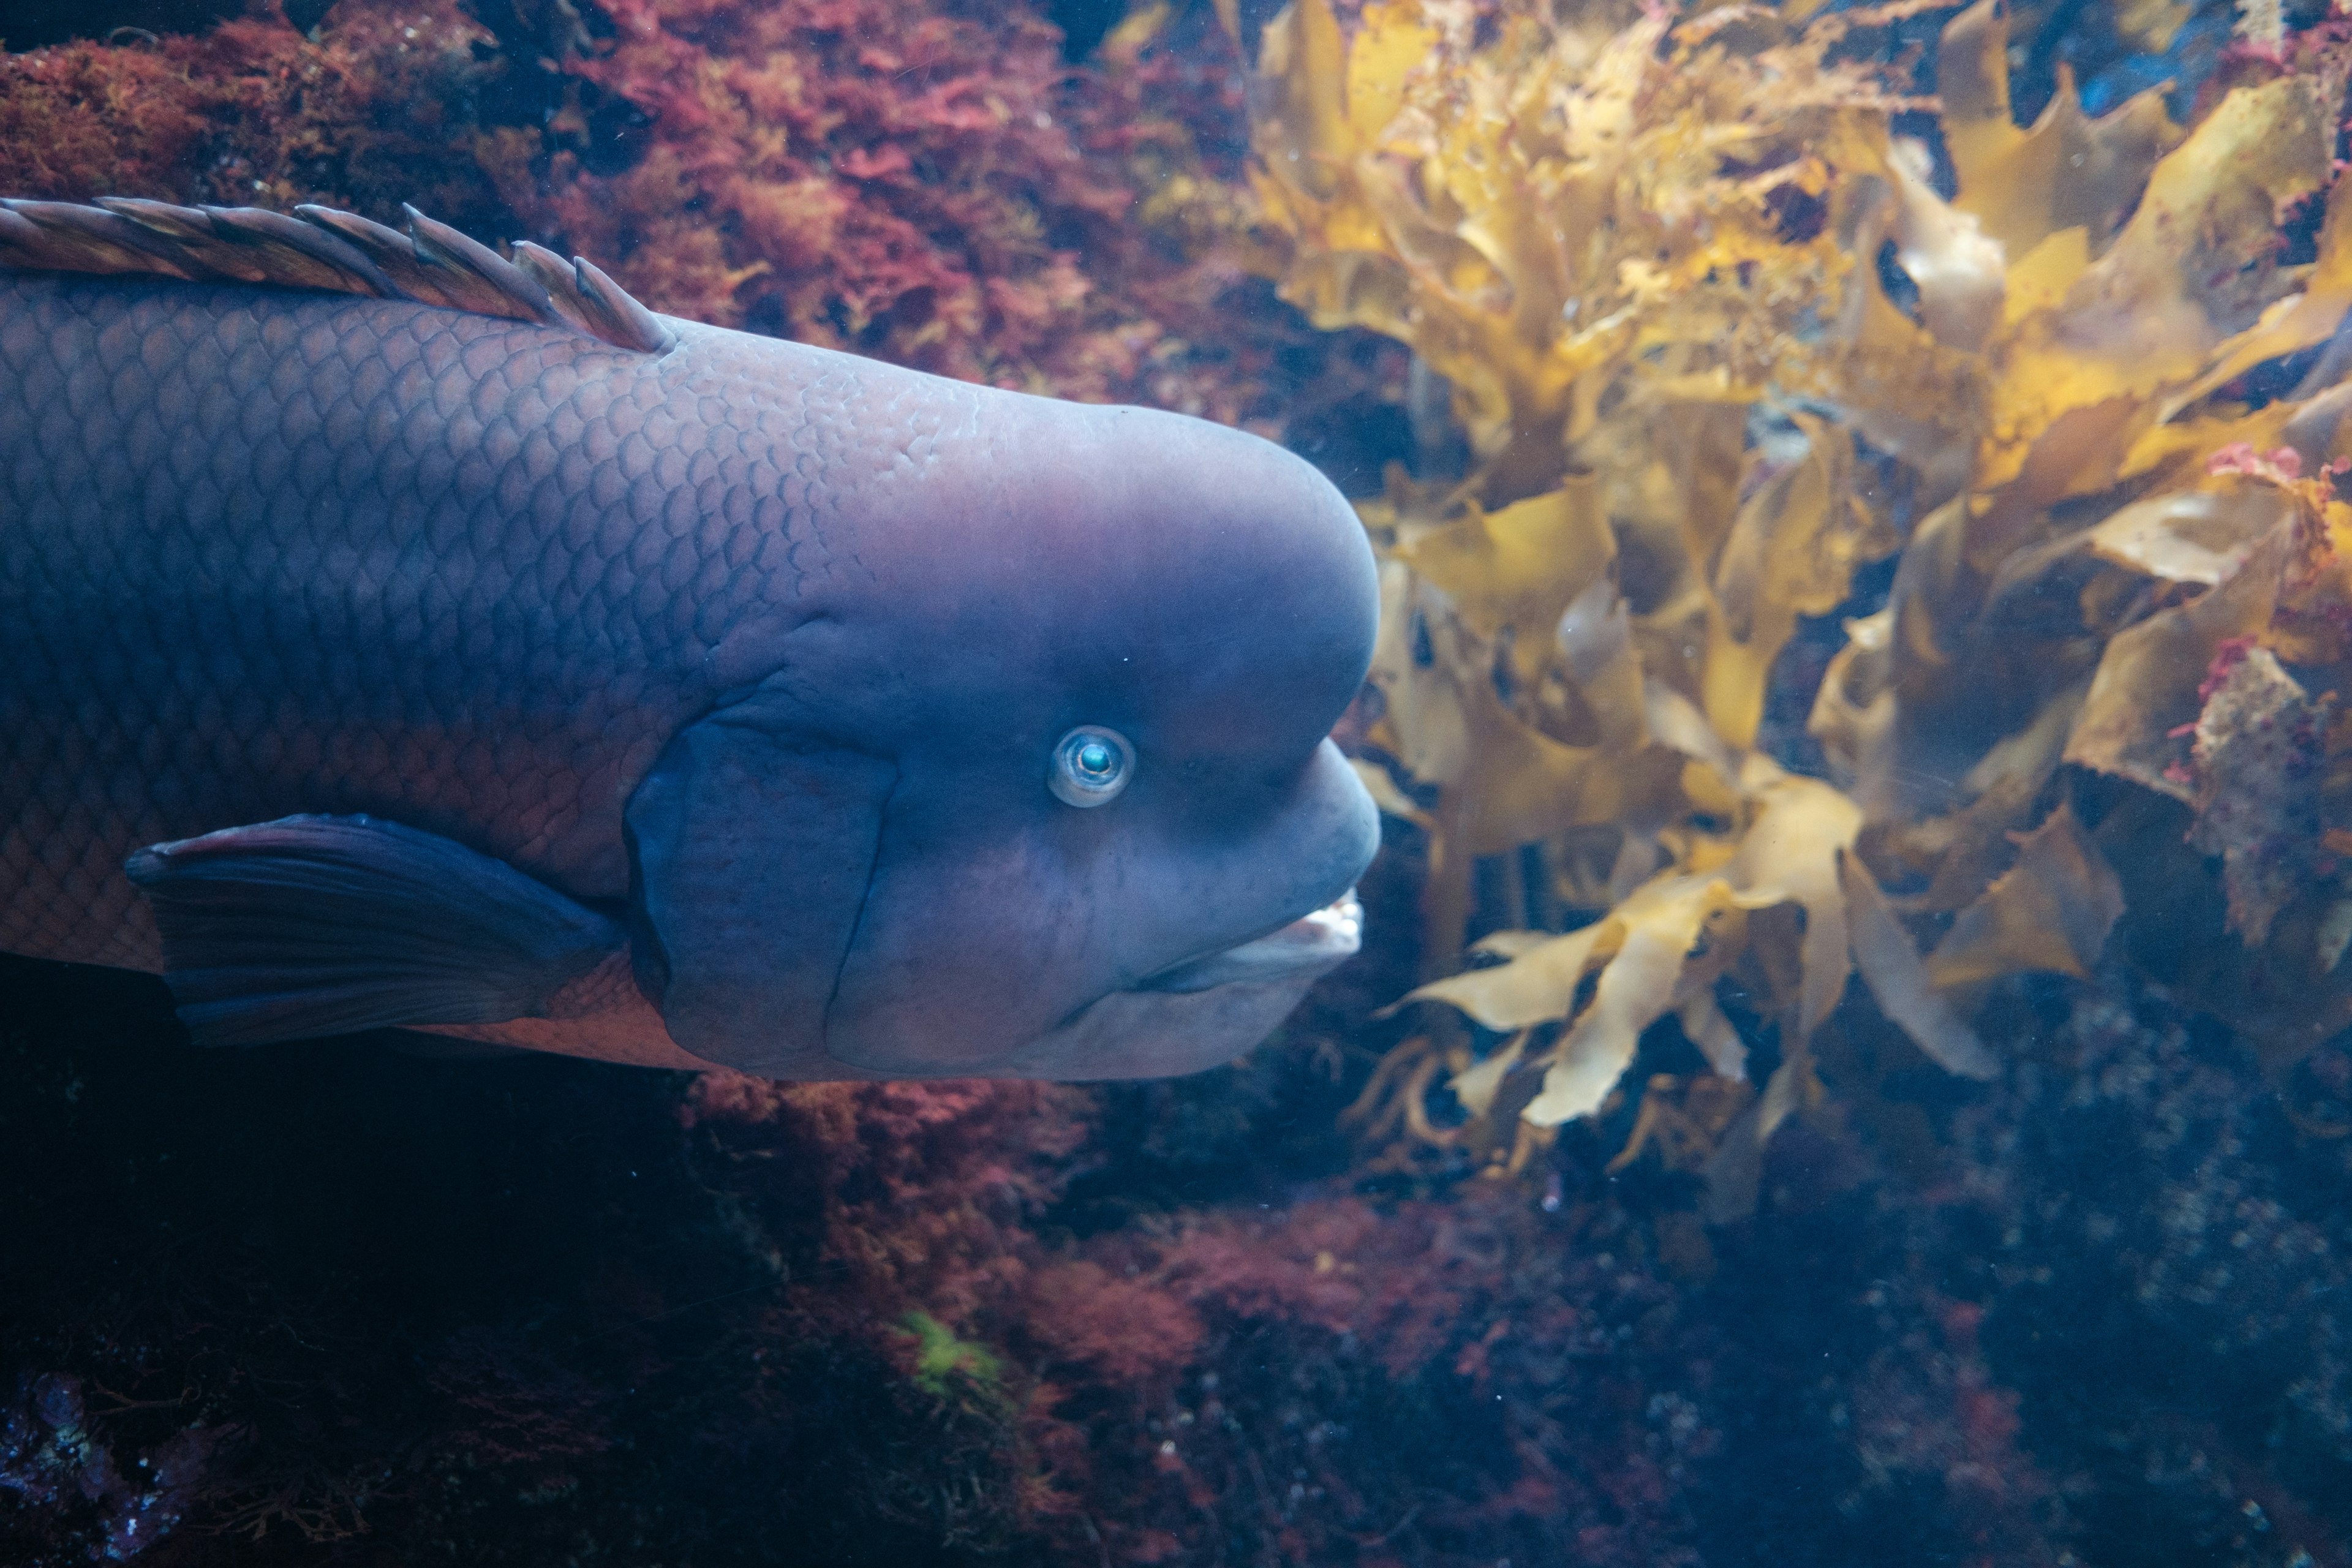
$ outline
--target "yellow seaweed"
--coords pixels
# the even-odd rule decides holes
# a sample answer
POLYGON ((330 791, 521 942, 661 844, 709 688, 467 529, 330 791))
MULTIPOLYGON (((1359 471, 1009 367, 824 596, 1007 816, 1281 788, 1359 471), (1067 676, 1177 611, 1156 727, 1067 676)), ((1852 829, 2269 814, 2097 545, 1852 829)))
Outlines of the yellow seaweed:
POLYGON ((2087 979, 2123 908, 2120 880, 2083 831, 2072 810, 2063 803, 2039 827, 2021 838, 2016 861, 1960 913, 1926 962, 1925 976, 1937 989, 1948 991, 2015 973, 2051 972, 2087 979))
MULTIPOLYGON (((2333 195, 2308 267, 2281 261, 2279 225, 2329 182, 2341 60, 2233 88, 2176 126, 2151 92, 2093 118, 2066 82, 2032 127, 2012 119, 2005 20, 1983 0, 1946 25, 1937 107, 1958 188, 1947 199, 1892 118, 1913 103, 1838 44, 1926 6, 1687 8, 1505 3, 1484 26, 1436 0, 1384 0, 1345 26, 1325 0, 1298 0, 1265 30, 1252 182, 1261 207, 1255 261, 1319 325, 1365 327, 1402 341, 1446 385, 1473 463, 1457 483, 1396 482, 1364 514, 1385 562, 1374 751, 1403 778, 1433 790, 1426 984, 1411 993, 1507 1037, 1488 1055, 1420 1036, 1371 1090, 1417 1100, 1378 1124, 1435 1128, 1417 1099, 1444 1082, 1465 1110, 1548 1126, 1602 1110, 1651 1030, 1671 1019, 1720 1078, 1745 1078, 1748 1048, 1714 994, 1731 971, 1780 1029, 1781 1058, 1754 1110, 1759 1136, 1823 1093, 1809 1044, 1858 973, 1882 1012, 1956 1075, 2000 1070, 1966 1016, 1985 984, 2026 969, 2087 976, 2127 911, 2121 879, 2067 804, 2084 773, 2105 773, 2189 806, 2214 856, 2238 867, 2232 912, 2249 943, 2293 940, 2338 960, 2347 896, 2322 889, 2285 915, 2281 866, 2320 866, 2323 832, 2352 847, 2352 730, 2307 700, 2295 765, 2262 758, 2213 706, 2217 661, 2252 643, 2352 685, 2352 518, 2326 466, 2350 452, 2352 344, 2329 347, 2305 387, 2269 402, 2232 400, 2246 372, 2329 342, 2352 307, 2352 201, 2333 195), (1846 603, 1860 565, 1902 552, 1888 604, 1849 621, 1810 715, 1832 778, 1793 778, 1765 756, 1767 693, 1799 627, 1846 603), (1476 858, 1536 854, 1568 931, 1505 931, 1481 944, 1492 965, 1459 973, 1476 858), (2287 805, 2225 828, 2218 799, 2252 788, 2287 805), (1890 295, 1880 265, 1889 249, 1911 292, 1890 295), (1903 475, 1906 512, 1887 504, 1887 465, 1903 475)), ((2179 26, 2179 8, 2147 0, 2122 24, 2150 41, 2179 26)))

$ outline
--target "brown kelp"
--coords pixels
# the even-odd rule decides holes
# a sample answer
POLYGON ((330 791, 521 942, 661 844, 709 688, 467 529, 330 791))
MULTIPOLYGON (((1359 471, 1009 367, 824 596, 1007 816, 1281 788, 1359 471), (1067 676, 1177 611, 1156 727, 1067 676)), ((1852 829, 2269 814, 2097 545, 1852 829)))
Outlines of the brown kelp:
POLYGON ((1929 8, 1906 1, 1810 18, 1811 9, 1366 5, 1350 31, 1323 0, 1301 0, 1266 30, 1254 181, 1264 209, 1259 261, 1319 325, 1361 325, 1406 342, 1449 396, 1469 460, 1458 475, 1398 472, 1365 513, 1386 558, 1386 619, 1366 762, 1393 810, 1430 834, 1426 984, 1414 992, 1495 1032, 1483 1052, 1443 1028, 1400 1047, 1366 1095, 1376 1131, 1399 1125, 1517 1166, 1547 1129, 1605 1105, 1650 1027, 1671 1016, 1718 1079, 1741 1080, 1757 1028, 1777 1026, 1779 1061, 1754 1106, 1715 1094, 1701 1121, 1758 1142, 1821 1091, 1808 1044, 1858 972, 1885 1015, 1947 1070, 1983 1079, 1999 1066, 1968 1019, 1985 982, 2028 970, 2085 975, 2128 907, 2159 926, 2218 861, 2232 939, 2206 961, 2202 1000, 2247 1027, 2315 1040, 2352 1016, 2335 972, 2352 926, 2335 856, 2343 731, 2330 689, 2347 658, 2338 349, 2327 345, 2352 299, 2352 216, 2327 200, 2347 58, 2324 33, 2244 56, 2176 125, 2153 90, 2093 119, 2066 80, 2032 126, 2013 120, 2004 20, 1988 0, 1945 25, 1934 99, 1913 96, 1871 38, 1929 8), (1861 567, 1896 556, 1885 606, 1849 620, 1806 723, 1830 778, 1791 773, 1793 726, 1765 723, 1775 668, 1804 624, 1849 604, 1861 567), (1500 870, 1502 915, 1456 974, 1483 858, 1500 870), (1441 1083, 1471 1121, 1447 1129, 1427 1105, 1441 1083), (1943 158, 1898 128, 1931 111, 1943 158))

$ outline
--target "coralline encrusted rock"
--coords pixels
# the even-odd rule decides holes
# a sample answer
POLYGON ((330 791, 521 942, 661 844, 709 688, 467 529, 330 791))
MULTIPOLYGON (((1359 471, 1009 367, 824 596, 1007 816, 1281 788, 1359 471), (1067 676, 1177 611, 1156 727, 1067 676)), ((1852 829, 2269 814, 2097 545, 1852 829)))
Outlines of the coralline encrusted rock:
POLYGON ((1027 5, 971 12, 942 0, 704 0, 598 5, 340 0, 308 31, 290 25, 274 0, 255 0, 244 16, 194 35, 128 34, 0 57, 0 192, 79 201, 103 194, 282 209, 314 201, 396 224, 404 201, 477 236, 529 238, 598 260, 656 310, 856 351, 945 374, 1076 397, 1151 403, 1234 422, 1318 413, 1335 398, 1377 393, 1380 376, 1349 365, 1345 340, 1325 341, 1213 250, 1236 221, 1225 176, 1237 171, 1241 84, 1232 42, 1207 15, 1123 30, 1083 67, 1063 58, 1061 34, 1027 5))
POLYGON ((2273 919, 2308 879, 2321 828, 2316 781, 2325 764, 2325 736, 2336 703, 2332 692, 2315 700, 2269 649, 2235 638, 2224 644, 2202 689, 2203 705, 2194 729, 2193 761, 2198 816, 2192 842, 2204 852, 2222 856, 2231 924, 2252 948, 2266 941, 2273 919))
POLYGON ((0 189, 12 195, 81 201, 105 195, 278 208, 315 201, 394 219, 404 200, 473 233, 510 226, 477 153, 485 101, 496 96, 506 69, 490 34, 451 0, 391 5, 343 0, 311 34, 298 31, 266 0, 245 16, 198 34, 154 37, 131 29, 113 44, 82 41, 0 58, 0 189))
POLYGON ((216 1451, 234 1443, 235 1433, 194 1424, 179 1429, 147 1453, 123 1458, 91 1427, 84 1382, 74 1375, 52 1373, 23 1379, 15 1399, 0 1408, 0 1496, 8 1496, 28 1520, 42 1521, 51 1540, 63 1548, 78 1544, 90 1560, 125 1561, 141 1555, 170 1536, 181 1523, 193 1499, 208 1480, 216 1451))
POLYGON ((1037 1360, 1056 1396, 1056 1415, 1086 1435, 1056 1471, 1119 1562, 1184 1563, 1270 1552, 1287 1563, 1542 1561, 1696 1567, 1690 1492, 1698 1467, 1723 1441, 1707 1396, 1715 1335, 1687 1320, 1643 1230, 1607 1202, 1541 1209, 1516 1186, 1481 1183, 1446 1201, 1379 1205, 1328 1189, 1273 1211, 1189 1215, 1172 1234, 1113 1233, 1039 1275, 1009 1331, 1037 1360))
POLYGON ((2042 1253, 2047 1278, 2019 1296, 2010 1331, 2024 1331, 2029 1311, 2086 1349, 2080 1302, 2104 1303, 2122 1333, 2101 1358, 2165 1350, 2173 1377, 2227 1395, 2210 1404, 2215 1424, 2248 1459, 2278 1453, 2352 1483, 2352 1367, 2347 1367, 2346 1316, 2352 1310, 2352 1157, 2343 1122, 2310 1117, 2295 1102, 2315 1080, 2351 1058, 2339 1040, 2291 1077, 2284 1098, 2243 1052, 2149 1005, 2086 996, 2069 1022, 2081 1050, 2072 1079, 2026 1123, 2022 1146, 2039 1190, 2020 1195, 2021 1246, 2042 1253))
POLYGON ((2111 969, 2097 988, 2043 989, 2033 1059, 1954 1127, 1972 1201, 1947 1213, 1916 1254, 1920 1269, 1983 1280, 1980 1341, 1990 1374, 2016 1393, 2018 1432, 2049 1486, 2060 1536, 2095 1561, 2122 1561, 2169 1541, 2194 1542, 2202 1561, 2280 1565, 2342 1561, 2352 1517, 2352 1372, 2345 1332, 2352 1301, 2352 1158, 2344 1117, 2352 1052, 2338 1039, 2291 1071, 2275 1075, 2216 1027, 2189 1021, 2158 988, 2111 969))

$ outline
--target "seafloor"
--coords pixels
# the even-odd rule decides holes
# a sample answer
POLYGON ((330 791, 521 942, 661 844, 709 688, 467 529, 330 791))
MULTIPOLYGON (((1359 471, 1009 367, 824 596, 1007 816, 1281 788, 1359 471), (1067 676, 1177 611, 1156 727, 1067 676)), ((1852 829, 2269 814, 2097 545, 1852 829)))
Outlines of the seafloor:
MULTIPOLYGON (((1446 962, 1424 953, 1431 840, 1402 815, 1365 889, 1370 942, 1279 1036, 1232 1068, 1160 1084, 780 1086, 540 1059, 453 1063, 370 1040, 198 1053, 146 978, 0 962, 0 1563, 909 1564, 1809 1565, 2352 1565, 2352 1040, 2260 1037, 2182 971, 2183 946, 2231 944, 2212 880, 2158 898, 2079 972, 2000 974, 1967 993, 1989 1077, 1939 1068, 1854 984, 1809 1040, 1815 1078, 1734 1194, 1712 1152, 1754 1125, 1706 1112, 1697 1053, 1671 1019, 1649 1029, 1625 1081, 1682 1109, 1654 1121, 1623 1092, 1545 1137, 1475 1141, 1416 1101, 1417 1141, 1364 1091, 1414 1024, 1373 1015, 1446 962)), ((425 208, 476 233, 568 240, 663 308, 1042 392, 1161 403, 1276 434, 1368 499, 1391 461, 1442 471, 1404 350, 1366 331, 1317 331, 1238 234, 1252 107, 1236 47, 1211 7, 961 5, 950 0, 304 0, 10 3, 0 24, 1 193, 425 208)), ((2296 69, 2291 41, 2337 25, 2290 6, 2253 67, 2227 6, 2184 7, 2161 57, 2102 6, 2055 4, 2015 15, 2010 64, 2021 113, 2073 79, 2095 110, 2162 80, 2184 116, 2209 72, 2296 69)), ((1801 728, 1841 619, 1811 611, 1772 668, 1757 744, 1798 770, 1828 766, 1801 728)), ((2131 816, 2130 785, 2082 773, 2058 810, 2112 825, 2131 816)), ((1939 14, 1919 6, 1882 56, 1930 76, 1939 14)), ((1874 608, 1891 572, 1865 567, 1843 614, 1874 608)), ((1466 920, 1493 927, 1495 862, 1466 920)))

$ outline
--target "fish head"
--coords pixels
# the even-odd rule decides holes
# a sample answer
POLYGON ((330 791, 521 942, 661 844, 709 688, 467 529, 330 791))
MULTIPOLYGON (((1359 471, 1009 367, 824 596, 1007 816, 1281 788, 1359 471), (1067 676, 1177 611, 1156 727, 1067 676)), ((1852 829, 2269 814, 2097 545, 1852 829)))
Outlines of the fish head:
POLYGON ((1168 1075, 1225 1062, 1265 1037, 1319 973, 1355 952, 1359 927, 1351 889, 1378 847, 1377 810, 1328 732, 1361 687, 1379 609, 1374 563, 1353 510, 1313 468, 1269 441, 1177 415, 1005 398, 971 426, 986 462, 941 458, 902 511, 861 534, 872 609, 826 627, 832 657, 813 662, 808 701, 838 704, 830 724, 887 757, 892 769, 866 886, 823 1018, 824 1050, 859 1072, 1085 1079, 1168 1075))

